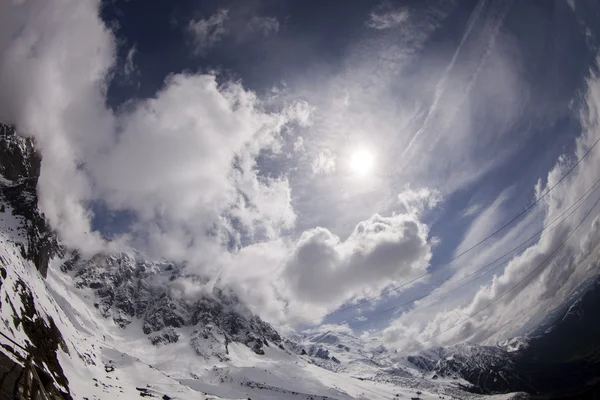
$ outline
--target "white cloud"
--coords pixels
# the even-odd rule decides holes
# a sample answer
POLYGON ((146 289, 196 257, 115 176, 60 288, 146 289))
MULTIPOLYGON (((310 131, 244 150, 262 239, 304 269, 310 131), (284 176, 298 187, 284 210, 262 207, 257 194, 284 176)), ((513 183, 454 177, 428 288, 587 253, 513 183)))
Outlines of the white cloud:
POLYGON ((258 35, 267 36, 277 34, 280 28, 280 24, 276 17, 272 17, 259 15, 254 15, 254 12, 242 7, 239 9, 220 9, 208 18, 204 18, 190 21, 187 26, 188 33, 191 37, 194 50, 196 54, 203 55, 226 37, 233 37, 236 41, 241 42, 247 41, 250 37, 258 35))
POLYGON ((369 20, 366 23, 368 27, 379 30, 382 30, 394 28, 401 26, 409 17, 409 13, 407 9, 403 8, 395 8, 388 2, 383 2, 372 11, 369 16, 369 20))
POLYGON ((126 58, 123 72, 126 78, 131 78, 133 75, 138 73, 138 71, 137 71, 133 60, 137 51, 135 46, 132 46, 128 52, 126 58))
POLYGON ((298 136, 295 140, 293 144, 293 148, 294 152, 303 152, 305 151, 304 144, 304 140, 302 136, 298 136))
POLYGON ((424 210, 436 207, 442 201, 442 197, 439 191, 426 188, 421 188, 417 190, 411 189, 409 185, 406 185, 403 191, 398 196, 399 202, 409 214, 420 215, 424 210))
MULTIPOLYGON (((550 310, 561 305, 577 286, 587 278, 598 273, 600 248, 598 241, 600 222, 596 208, 590 217, 563 246, 559 247, 586 214, 597 198, 595 193, 584 205, 555 229, 546 231, 544 236, 520 254, 512 258, 505 268, 495 275, 490 281, 478 288, 466 303, 448 308, 441 305, 436 310, 428 311, 426 306, 420 306, 427 298, 417 304, 414 309, 403 314, 382 332, 382 337, 389 345, 405 351, 414 351, 424 346, 453 344, 460 342, 490 343, 515 335, 522 326, 539 322, 550 310)), ((600 166, 600 153, 592 151, 570 175, 540 202, 544 226, 548 226, 593 185, 597 178, 596 172, 600 166)), ((600 99, 600 79, 594 76, 590 81, 587 96, 587 113, 582 116, 584 131, 577 140, 575 155, 562 155, 544 180, 536 185, 536 197, 553 187, 569 169, 576 159, 582 157, 589 147, 600 135, 599 119, 600 99)), ((531 222, 538 217, 534 215, 518 225, 504 236, 511 237, 511 247, 520 242, 517 238, 530 229, 531 222)), ((502 196, 477 219, 472 229, 481 231, 480 221, 488 221, 504 200, 502 196)), ((491 252, 497 252, 498 248, 492 246, 491 252)), ((482 231, 477 236, 484 235, 486 231, 482 231)), ((449 290, 453 285, 446 285, 449 290)))
POLYGON ((220 9, 207 19, 191 20, 187 27, 188 31, 191 36, 195 52, 201 55, 216 45, 224 36, 227 32, 225 25, 225 23, 228 18, 228 9, 220 9))
POLYGON ((316 109, 316 107, 303 100, 295 100, 291 102, 285 103, 285 115, 291 119, 293 119, 302 127, 307 127, 311 126, 312 122, 313 115, 316 109))
MULTIPOLYGON (((105 244, 90 227, 89 201, 104 201, 113 209, 131 211, 137 218, 128 238, 136 244, 161 256, 192 259, 201 252, 207 258, 222 250, 221 246, 234 247, 251 241, 270 240, 293 225, 295 220, 289 185, 285 178, 259 177, 254 160, 261 150, 279 151, 281 128, 292 120, 304 125, 309 122, 310 108, 305 102, 292 102, 280 112, 264 112, 255 94, 246 90, 238 83, 217 84, 215 75, 177 74, 169 77, 154 98, 131 103, 117 115, 105 108, 106 84, 116 60, 115 38, 98 17, 99 2, 87 3, 56 1, 43 3, 28 2, 22 5, 2 4, 0 47, 3 56, 0 66, 0 80, 4 88, 1 98, 1 120, 17 124, 19 130, 35 137, 42 151, 43 163, 39 186, 40 206, 66 243, 89 253, 101 250, 105 244)), ((220 12, 206 25, 216 29, 227 13, 220 12)), ((136 53, 131 49, 128 60, 136 53)))
POLYGON ((428 239, 428 228, 413 215, 397 214, 389 217, 374 216, 357 224, 353 232, 346 240, 342 240, 323 227, 305 231, 297 241, 280 239, 248 246, 235 253, 222 258, 221 279, 230 283, 250 307, 268 320, 279 323, 316 322, 322 317, 348 301, 378 294, 385 288, 420 274, 427 268, 432 253, 428 239))
POLYGON ((466 217, 470 217, 473 216, 478 213, 481 209, 481 204, 473 204, 468 207, 463 211, 462 216, 466 218, 466 217))
POLYGON ((87 159, 97 157, 99 152, 109 144, 112 138, 106 134, 114 131, 114 116, 104 107, 106 78, 115 61, 115 39, 98 17, 99 1, 82 2, 76 1, 23 2, 22 4, 3 2, 0 6, 0 84, 3 88, 0 98, 0 120, 17 124, 21 132, 34 136, 43 153, 42 170, 38 188, 41 196, 40 205, 53 226, 60 230, 67 243, 78 243, 80 247, 95 251, 101 248, 102 243, 97 234, 90 232, 88 212, 82 203, 91 198, 92 189, 83 169, 78 167, 87 159))
MULTIPOLYGON (((100 159, 90 166, 98 194, 113 208, 136 211, 140 231, 156 233, 149 237, 150 247, 158 250, 160 255, 179 258, 188 253, 187 245, 182 255, 159 246, 165 233, 180 232, 181 243, 189 243, 191 239, 205 236, 210 231, 215 232, 214 239, 220 242, 240 241, 240 237, 230 236, 238 233, 263 240, 275 237, 281 230, 292 226, 295 216, 290 204, 290 191, 287 180, 258 177, 255 170, 255 158, 262 149, 278 150, 279 144, 279 132, 288 119, 283 115, 259 112, 257 96, 235 83, 219 86, 213 75, 191 75, 180 74, 171 76, 156 97, 136 104, 131 110, 120 118, 120 135, 112 148, 100 159)), ((201 251, 201 243, 189 244, 201 251)))
MULTIPOLYGON (((99 18, 100 2, 49 0, 45 2, 0 3, 0 119, 17 124, 20 130, 35 137, 44 155, 39 187, 40 205, 65 242, 89 253, 104 249, 105 243, 90 228, 89 202, 105 201, 110 208, 130 211, 137 217, 127 240, 159 255, 189 260, 190 268, 216 273, 214 279, 231 285, 252 308, 271 321, 294 321, 321 316, 348 301, 379 294, 384 288, 424 273, 430 259, 432 242, 425 224, 419 218, 425 209, 436 206, 444 195, 487 172, 503 156, 480 151, 511 123, 522 104, 513 94, 521 83, 501 49, 490 52, 498 30, 493 28, 480 44, 477 28, 479 10, 473 19, 473 33, 466 35, 460 51, 468 68, 458 74, 454 61, 440 71, 435 70, 413 87, 431 87, 433 91, 417 96, 406 86, 396 90, 401 72, 440 21, 426 20, 425 29, 392 30, 397 40, 350 57, 347 70, 325 82, 318 78, 303 92, 310 101, 284 101, 280 110, 270 104, 268 112, 256 95, 239 83, 220 83, 212 74, 173 74, 153 98, 130 103, 117 114, 105 107, 107 81, 115 64, 116 39, 99 18), (333 227, 308 229, 296 240, 284 234, 296 223, 296 212, 292 207, 292 184, 285 175, 274 178, 260 172, 255 160, 261 152, 277 154, 283 146, 282 129, 291 122, 311 130, 292 137, 295 152, 307 148, 310 173, 334 173, 339 144, 368 141, 382 158, 377 163, 400 185, 415 182, 397 197, 405 213, 383 217, 374 213, 386 195, 397 198, 387 177, 374 176, 364 184, 372 198, 347 196, 357 182, 346 181, 326 189, 345 195, 344 202, 322 195, 332 205, 322 213, 338 210, 349 218, 347 238, 333 227), (430 123, 405 157, 397 158, 398 146, 406 145, 430 113, 430 123), (491 122, 486 130, 475 129, 471 111, 478 111, 483 103, 491 122), (469 93, 478 74, 486 84, 475 101, 469 93), (437 99, 431 108, 422 107, 428 94, 437 99), (312 106, 314 98, 320 98, 319 109, 312 106), (390 143, 388 138, 400 135, 398 142, 390 143), (346 208, 355 199, 356 208, 346 208), (355 209, 367 216, 356 217, 355 209)), ((461 329, 439 336, 439 343, 489 339, 512 330, 565 297, 595 263, 598 221, 589 235, 575 238, 530 284, 503 299, 461 329)), ((515 259, 469 302, 430 314, 420 307, 400 317, 384 334, 389 343, 400 346, 423 341, 500 296, 533 269, 566 234, 566 229, 558 229, 515 259)), ((546 224, 594 182, 600 158, 593 152, 577 171, 543 202, 546 224)), ((190 23, 197 51, 205 51, 230 34, 228 10, 221 10, 209 18, 190 23)), ((578 142, 576 157, 597 137, 600 84, 594 79, 590 84, 586 133, 578 142)), ((499 216, 501 198, 477 218, 466 240, 480 237, 499 216)), ((375 20, 380 28, 412 23, 412 17, 379 14, 375 20)), ((574 157, 564 157, 537 191, 554 184, 574 157)), ((189 283, 175 282, 173 291, 192 297, 202 289, 189 283)), ((277 31, 275 21, 266 19, 259 31, 265 34, 277 31)), ((134 49, 130 50, 124 70, 133 71, 134 49)))
POLYGON ((314 158, 311 165, 312 167, 312 171, 314 175, 324 174, 324 175, 333 173, 336 169, 336 155, 332 153, 328 148, 319 152, 314 158))
POLYGON ((455 255, 461 254, 483 238, 488 236, 492 231, 498 227, 504 214, 502 212, 502 207, 505 206, 505 202, 509 199, 509 194, 510 190, 505 190, 473 221, 464 236, 461 242, 457 247, 455 251, 455 255))
MULTIPOLYGON (((56 1, 29 2, 22 5, 0 4, 0 81, 4 89, 0 97, 0 120, 17 124, 19 130, 34 136, 42 151, 43 163, 39 185, 40 205, 66 245, 77 248, 89 255, 108 249, 98 233, 91 231, 88 203, 102 200, 112 209, 128 210, 135 215, 134 225, 123 239, 144 251, 163 257, 189 260, 190 269, 223 277, 222 283, 231 284, 256 308, 266 299, 275 320, 284 320, 284 306, 254 289, 263 287, 252 283, 268 281, 273 268, 282 268, 291 248, 277 236, 294 225, 296 216, 291 206, 290 185, 285 177, 272 178, 259 175, 255 160, 260 151, 278 152, 281 146, 281 130, 290 121, 302 126, 310 125, 311 107, 304 101, 291 101, 280 110, 265 111, 254 93, 248 91, 239 83, 217 83, 217 77, 209 74, 176 74, 169 77, 160 91, 152 98, 130 103, 116 115, 105 107, 106 82, 116 61, 115 39, 99 18, 99 2, 56 1), (243 260, 265 261, 270 259, 281 260, 279 264, 244 264, 243 260)), ((199 290, 192 284, 179 282, 173 289, 188 297, 199 290)), ((269 290, 270 294, 277 300, 277 290, 269 290)))
POLYGON ((410 215, 398 214, 390 217, 383 217, 376 215, 365 221, 360 222, 349 237, 344 242, 324 228, 317 228, 303 233, 294 250, 293 256, 286 266, 285 274, 292 290, 302 301, 316 304, 342 301, 356 296, 377 293, 386 286, 403 278, 410 277, 422 271, 427 267, 430 256, 430 247, 427 241, 428 228, 410 215))

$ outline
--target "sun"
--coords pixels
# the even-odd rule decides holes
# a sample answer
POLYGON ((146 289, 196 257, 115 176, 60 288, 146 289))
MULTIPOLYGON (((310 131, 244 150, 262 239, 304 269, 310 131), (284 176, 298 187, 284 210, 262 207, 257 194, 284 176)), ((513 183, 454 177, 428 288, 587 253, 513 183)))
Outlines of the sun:
POLYGON ((353 152, 351 156, 349 165, 351 170, 358 175, 363 176, 367 175, 373 169, 374 163, 374 158, 372 153, 365 149, 358 149, 353 152))

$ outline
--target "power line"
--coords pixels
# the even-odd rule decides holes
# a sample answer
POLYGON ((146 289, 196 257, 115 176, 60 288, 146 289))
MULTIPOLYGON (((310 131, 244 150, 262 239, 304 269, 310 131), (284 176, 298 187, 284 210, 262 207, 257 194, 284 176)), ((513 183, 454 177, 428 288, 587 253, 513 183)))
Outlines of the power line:
MULTIPOLYGON (((28 357, 24 361, 25 365, 24 368, 27 369, 29 364, 29 366, 33 365, 33 368, 30 369, 34 379, 38 381, 38 390, 40 391, 39 395, 40 394, 44 400, 48 400, 49 398, 48 393, 47 393, 42 381, 40 378, 36 368, 41 368, 36 365, 33 359, 33 354, 31 353, 25 348, 8 336, 1 332, 0 334, 10 342, 27 353, 28 357)), ((17 359, 22 356, 17 357, 17 354, 14 354, 17 359)))
MULTIPOLYGON (((547 235, 573 214, 599 189, 600 177, 593 185, 574 202, 559 215, 543 228, 515 247, 494 260, 475 270, 454 282, 453 284, 460 282, 470 277, 492 265, 524 246, 538 236, 541 238, 547 235)), ((377 320, 372 319, 371 317, 380 315, 398 309, 427 297, 430 294, 426 294, 403 303, 371 314, 368 320, 353 324, 353 328, 359 327, 365 325, 370 324, 377 320)), ((433 303, 448 296, 453 292, 467 285, 472 282, 472 280, 453 288, 447 291, 441 295, 424 301, 427 303, 433 303)), ((493 271, 508 263, 510 258, 480 275, 480 277, 493 271)), ((316 340, 317 343, 321 340, 316 340)))
MULTIPOLYGON (((578 229, 588 217, 600 201, 600 196, 578 224, 556 248, 535 268, 521 280, 507 290, 501 295, 479 310, 471 314, 462 320, 450 327, 428 338, 424 343, 428 342, 437 337, 455 328, 479 314, 503 298, 509 293, 539 270, 570 238, 578 229)), ((411 346, 406 351, 413 350, 411 349, 417 346, 411 346)))
POLYGON ((18 343, 2 332, 0 330, 0 335, 1 335, 8 340, 13 344, 24 351, 28 353, 29 353, 29 351, 18 343))
MULTIPOLYGON (((522 211, 515 216, 503 225, 473 245, 447 261, 436 266, 439 267, 449 264, 473 250, 493 237, 517 220, 539 203, 544 198, 566 178, 589 154, 596 146, 600 141, 599 137, 576 163, 554 184, 522 211)), ((423 274, 401 284, 384 290, 377 295, 364 298, 358 302, 335 310, 321 317, 308 319, 295 325, 299 325, 321 320, 344 311, 358 307, 365 303, 384 296, 419 280, 431 274, 431 269, 423 274)))
POLYGON ((502 226, 478 242, 474 245, 452 258, 449 262, 453 261, 477 247, 491 238, 511 224, 522 216, 536 205, 548 194, 566 178, 583 160, 600 141, 599 137, 594 143, 587 151, 565 174, 552 186, 543 194, 539 197, 531 204, 518 214, 502 226))
MULTIPOLYGON (((589 189, 557 217, 546 226, 515 247, 510 250, 499 257, 479 268, 452 283, 454 284, 462 281, 470 277, 492 265, 525 246, 539 235, 539 239, 546 236, 555 229, 563 222, 572 215, 590 198, 593 193, 599 189, 598 183, 600 183, 599 178, 589 189), (561 218, 563 219, 554 225, 561 218)), ((371 314, 369 317, 384 314, 390 311, 396 310, 425 298, 430 295, 429 293, 402 303, 371 314)), ((459 286, 452 288, 440 296, 432 298, 426 300, 426 302, 434 302, 446 297, 453 292, 463 287, 473 281, 469 281, 459 286)), ((482 273, 479 277, 489 273, 508 263, 512 258, 509 259, 482 273)), ((375 321, 370 318, 368 320, 353 324, 353 328, 368 324, 375 321)))

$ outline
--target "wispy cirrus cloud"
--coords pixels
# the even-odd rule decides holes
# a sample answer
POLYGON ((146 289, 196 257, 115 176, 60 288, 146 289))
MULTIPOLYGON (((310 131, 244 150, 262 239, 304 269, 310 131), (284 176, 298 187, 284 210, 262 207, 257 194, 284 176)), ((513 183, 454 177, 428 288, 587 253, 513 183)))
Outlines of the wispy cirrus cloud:
POLYGON ((228 17, 228 9, 220 9, 208 18, 203 18, 196 20, 191 20, 188 25, 187 29, 191 37, 194 50, 197 54, 203 54, 222 40, 222 39, 228 32, 225 24, 228 17))
POLYGON ((137 70, 135 65, 134 58, 137 52, 136 46, 132 46, 127 53, 124 64, 123 69, 123 73, 126 79, 130 79, 134 76, 139 74, 139 70, 137 70))
POLYGON ((277 34, 280 28, 280 23, 276 17, 252 14, 248 15, 248 12, 240 13, 238 9, 233 11, 223 8, 218 10, 208 18, 202 18, 189 21, 187 28, 187 33, 191 39, 192 47, 195 53, 199 55, 204 55, 211 49, 224 39, 230 37, 239 42, 245 41, 253 35, 260 35, 265 36, 277 34))
POLYGON ((278 32, 280 28, 280 24, 276 17, 258 16, 254 16, 248 23, 248 30, 253 31, 258 31, 264 35, 274 34, 278 32))
MULTIPOLYGON (((600 228, 598 210, 592 208, 598 198, 597 192, 592 192, 581 207, 572 209, 565 217, 561 216, 590 189, 598 178, 595 173, 600 165, 600 154, 592 151, 566 179, 541 200, 541 208, 524 219, 469 259, 460 261, 456 275, 400 316, 387 328, 382 331, 382 338, 391 346, 400 350, 411 352, 427 347, 465 342, 493 344, 498 341, 518 334, 524 326, 535 326, 553 309, 560 306, 580 283, 598 274, 600 247, 598 243, 600 228), (449 303, 448 297, 441 302, 429 301, 458 287, 454 282, 475 266, 480 267, 528 238, 542 227, 546 229, 543 235, 527 243, 517 254, 506 258, 506 265, 494 273, 492 277, 467 290, 466 297, 453 296, 457 301, 449 303), (591 211, 586 221, 582 220, 591 211), (534 222, 541 219, 541 225, 534 222)), ((600 79, 592 73, 589 81, 585 109, 589 111, 581 115, 583 131, 577 140, 574 153, 561 155, 555 165, 535 187, 535 197, 539 197, 556 184, 578 159, 582 158, 590 147, 600 136, 598 111, 600 107, 600 79)), ((473 242, 469 236, 480 238, 486 236, 490 226, 498 226, 489 219, 497 219, 498 208, 507 197, 501 196, 476 219, 470 232, 463 241, 462 248, 473 242)))
MULTIPOLYGON (((386 2, 361 17, 359 29, 365 36, 343 51, 344 58, 336 68, 287 71, 283 90, 265 101, 240 80, 232 81, 212 73, 173 73, 145 98, 132 100, 116 112, 107 107, 107 83, 116 64, 117 40, 99 17, 100 2, 53 1, 0 5, 0 86, 0 119, 17 124, 20 130, 35 137, 44 156, 39 188, 40 205, 64 242, 89 254, 107 249, 107 243, 90 226, 93 202, 102 202, 110 211, 125 211, 135 216, 120 241, 159 256, 188 261, 189 271, 212 276, 211 282, 230 285, 255 312, 277 323, 317 320, 344 304, 369 297, 425 273, 436 250, 428 210, 441 205, 471 225, 459 231, 441 232, 452 240, 447 253, 458 254, 504 219, 511 202, 511 193, 499 186, 490 199, 476 199, 480 207, 474 219, 460 217, 467 206, 456 199, 505 162, 513 151, 536 134, 526 129, 507 139, 513 125, 524 123, 519 113, 538 100, 525 77, 511 36, 501 29, 510 4, 481 2, 473 11, 461 35, 444 52, 427 51, 427 45, 454 5, 444 2, 440 9, 396 9, 386 2), (372 172, 359 182, 345 167, 353 151, 369 148, 377 159, 372 172), (378 33, 364 30, 363 19, 378 33)), ((461 328, 441 334, 436 342, 487 341, 514 330, 541 310, 561 300, 591 269, 599 223, 595 221, 589 235, 576 237, 548 265, 508 297, 501 294, 528 274, 567 232, 560 228, 517 256, 493 278, 486 279, 431 309, 419 302, 382 333, 388 344, 400 348, 419 345, 494 300, 499 302, 461 328)), ((457 280, 522 237, 537 224, 547 223, 590 184, 599 159, 595 156, 579 166, 580 172, 543 203, 544 208, 516 229, 490 242, 485 251, 442 269, 447 282, 428 281, 432 295, 446 292, 457 280)), ((225 8, 184 25, 196 53, 204 55, 227 40, 242 41, 285 32, 277 17, 225 8)), ((595 78, 590 80, 586 132, 577 142, 577 157, 597 135, 598 86, 595 78)), ((569 152, 539 186, 550 187, 574 156, 569 152)), ((123 69, 135 74, 136 47, 128 51, 123 69)), ((194 297, 198 286, 177 282, 178 294, 194 297)))
POLYGON ((395 7, 389 2, 385 1, 374 8, 369 15, 369 19, 366 23, 367 26, 374 29, 381 30, 396 28, 402 25, 409 17, 409 13, 408 9, 401 7, 395 7))

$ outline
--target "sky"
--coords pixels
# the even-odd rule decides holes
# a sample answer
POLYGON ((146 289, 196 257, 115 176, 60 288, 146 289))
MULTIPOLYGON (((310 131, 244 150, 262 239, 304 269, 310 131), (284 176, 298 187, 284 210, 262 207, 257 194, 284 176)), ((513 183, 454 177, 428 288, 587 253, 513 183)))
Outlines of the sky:
MULTIPOLYGON (((14 0, 0 4, 0 121, 15 124, 22 134, 34 137, 44 158, 38 189, 42 210, 65 244, 90 257, 97 252, 136 249, 147 256, 184 262, 188 274, 209 277, 208 285, 229 285, 253 311, 286 333, 308 329, 350 329, 400 351, 464 342, 490 343, 523 333, 525 327, 536 325, 596 271, 600 223, 595 205, 600 149, 592 148, 599 137, 598 5, 591 1, 356 1, 334 2, 275 0, 146 2, 142 1, 14 0)), ((182 280, 174 290, 191 301, 200 293, 198 279, 182 280)))

